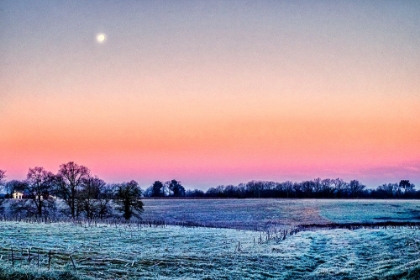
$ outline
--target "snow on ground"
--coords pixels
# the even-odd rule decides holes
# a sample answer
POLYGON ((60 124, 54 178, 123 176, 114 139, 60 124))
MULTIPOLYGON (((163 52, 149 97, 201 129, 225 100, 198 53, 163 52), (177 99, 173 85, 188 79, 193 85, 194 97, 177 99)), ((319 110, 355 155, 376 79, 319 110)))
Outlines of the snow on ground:
POLYGON ((46 224, 15 222, 0 222, 0 267, 11 268, 10 248, 14 247, 15 269, 26 271, 43 271, 47 269, 48 258, 46 253, 50 250, 57 254, 52 256, 51 268, 55 271, 74 271, 69 256, 71 255, 77 267, 76 275, 82 278, 88 276, 101 279, 137 279, 230 279, 307 278, 355 278, 364 279, 391 277, 406 277, 410 279, 420 274, 420 234, 418 229, 406 227, 394 228, 347 230, 343 229, 329 230, 304 231, 280 241, 271 240, 267 241, 264 233, 244 230, 206 228, 186 228, 173 226, 161 227, 144 227, 103 224, 97 226, 77 225, 69 223, 46 224), (37 252, 40 252, 40 269, 37 264, 37 252), (18 258, 23 254, 23 259, 18 258))
POLYGON ((371 200, 303 199, 190 199, 186 200, 178 199, 145 199, 143 218, 147 220, 164 220, 168 222, 183 222, 188 221, 201 224, 232 228, 264 230, 271 225, 288 227, 303 224, 318 224, 364 222, 399 221, 420 221, 420 200, 371 200))

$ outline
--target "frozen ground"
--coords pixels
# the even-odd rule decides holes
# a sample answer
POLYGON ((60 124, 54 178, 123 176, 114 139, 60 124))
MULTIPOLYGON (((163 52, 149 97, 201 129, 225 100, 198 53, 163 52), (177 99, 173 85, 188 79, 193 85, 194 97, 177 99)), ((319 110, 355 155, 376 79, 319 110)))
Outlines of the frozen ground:
MULTIPOLYGON (((174 226, 160 227, 145 227, 101 224, 97 226, 77 225, 69 223, 41 224, 36 223, 0 222, 0 276, 16 279, 16 275, 31 276, 48 275, 55 279, 67 279, 73 274, 76 278, 109 279, 311 279, 387 279, 419 279, 420 271, 420 235, 418 227, 383 228, 350 230, 343 229, 302 231, 285 239, 268 238, 267 233, 254 230, 277 229, 289 229, 302 224, 316 224, 397 221, 420 221, 420 201, 412 200, 287 200, 265 199, 227 200, 145 200, 145 211, 142 217, 147 220, 164 220, 171 223, 186 222, 225 228, 187 228, 174 226), (48 270, 48 251, 52 252, 51 269, 48 270), (11 247, 14 252, 12 266, 11 247), (67 273, 64 277, 58 273, 67 273)), ((272 237, 282 235, 270 233, 272 237)))
POLYGON ((204 228, 185 228, 173 226, 162 228, 133 226, 129 227, 102 224, 95 227, 65 223, 47 224, 34 224, 19 222, 1 222, 0 227, 0 266, 8 271, 19 271, 31 275, 45 274, 48 266, 48 251, 53 251, 50 274, 59 271, 68 271, 82 279, 88 277, 103 279, 283 279, 306 279, 310 278, 339 279, 368 279, 401 278, 415 279, 420 273, 420 234, 418 229, 405 227, 398 228, 346 230, 341 229, 333 230, 304 231, 280 241, 272 240, 266 241, 266 236, 259 232, 243 230, 204 228), (12 270, 11 251, 14 247, 14 268, 12 270), (71 263, 70 254, 75 262, 77 272, 71 263), (38 269, 38 251, 40 255, 40 266, 38 269))
POLYGON ((264 230, 272 225, 288 227, 303 224, 317 224, 363 222, 404 221, 415 221, 420 222, 420 200, 346 200, 304 199, 222 199, 172 200, 144 199, 145 209, 144 218, 150 220, 164 220, 171 222, 189 221, 196 223, 221 227, 264 230))

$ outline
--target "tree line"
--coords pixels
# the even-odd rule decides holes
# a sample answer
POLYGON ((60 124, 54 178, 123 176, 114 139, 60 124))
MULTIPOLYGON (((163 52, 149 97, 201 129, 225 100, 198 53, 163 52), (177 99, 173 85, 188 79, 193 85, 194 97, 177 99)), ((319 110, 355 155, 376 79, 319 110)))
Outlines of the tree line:
MULTIPOLYGON (((297 182, 252 181, 235 185, 222 185, 210 188, 206 191, 197 189, 193 190, 186 190, 179 180, 171 180, 166 182, 156 181, 143 192, 136 181, 125 182, 118 184, 109 184, 91 173, 87 167, 71 162, 60 165, 57 174, 48 171, 41 167, 30 168, 26 179, 21 181, 17 180, 5 181, 6 172, 0 169, 0 184, 5 192, 5 198, 12 198, 13 193, 19 192, 23 193, 23 199, 13 201, 8 208, 9 212, 15 214, 40 217, 49 215, 58 211, 56 198, 60 199, 66 207, 59 209, 63 214, 74 219, 81 217, 92 219, 103 219, 118 215, 128 220, 133 217, 139 217, 143 209, 142 197, 159 198, 183 197, 188 198, 325 198, 329 199, 356 198, 379 198, 420 199, 420 193, 409 180, 402 180, 398 183, 390 183, 381 185, 374 189, 369 189, 356 179, 347 182, 342 179, 325 179, 317 178, 312 180, 297 182)), ((6 211, 3 205, 4 199, 0 201, 0 212, 6 211)))
POLYGON ((210 188, 206 191, 197 189, 193 190, 186 190, 179 181, 174 180, 164 183, 157 181, 143 193, 145 197, 176 197, 199 198, 325 198, 330 199, 339 198, 372 198, 383 199, 388 198, 411 199, 420 199, 420 191, 416 191, 415 186, 408 180, 402 180, 398 183, 390 183, 381 185, 374 189, 369 189, 357 180, 352 180, 347 182, 340 178, 334 179, 325 179, 317 178, 313 180, 298 182, 284 181, 286 182, 262 181, 251 181, 247 183, 241 183, 237 185, 221 185, 210 188))
POLYGON ((382 198, 420 199, 420 191, 416 191, 415 186, 408 180, 402 180, 398 183, 390 183, 381 185, 374 189, 367 189, 366 186, 357 180, 353 180, 347 182, 340 178, 334 179, 325 179, 315 178, 317 179, 300 182, 294 182, 288 181, 284 182, 262 181, 251 181, 247 183, 242 183, 238 185, 222 185, 208 189, 206 192, 199 190, 187 191, 185 196, 194 197, 223 198, 324 198, 328 199, 353 198, 373 198, 384 199, 382 198))
POLYGON ((144 197, 160 198, 169 197, 204 198, 326 198, 330 199, 335 198, 376 198, 380 199, 389 198, 398 198, 402 199, 407 198, 411 199, 420 198, 420 191, 416 191, 415 186, 408 180, 402 180, 398 183, 390 183, 381 185, 374 189, 369 189, 357 180, 352 180, 347 182, 340 178, 334 179, 327 179, 315 178, 317 179, 300 182, 295 182, 287 181, 283 182, 265 181, 251 181, 247 183, 241 183, 237 185, 220 185, 216 187, 212 187, 205 191, 197 189, 193 190, 186 190, 179 181, 173 180, 164 183, 160 181, 154 182, 144 193, 144 197))
POLYGON ((12 180, 5 183, 6 173, 4 170, 0 170, 0 185, 5 193, 3 199, 0 200, 0 211, 4 215, 6 211, 13 215, 32 217, 47 217, 54 214, 58 211, 57 198, 65 205, 59 210, 63 214, 74 219, 82 217, 90 219, 98 219, 108 218, 116 214, 128 220, 132 217, 139 217, 143 209, 143 202, 141 201, 142 191, 137 182, 133 180, 132 181, 109 185, 96 176, 92 175, 89 169, 83 165, 79 165, 73 162, 60 165, 58 172, 55 174, 46 170, 42 167, 38 167, 30 168, 24 181, 12 180), (23 195, 20 199, 6 200, 19 193, 23 195))

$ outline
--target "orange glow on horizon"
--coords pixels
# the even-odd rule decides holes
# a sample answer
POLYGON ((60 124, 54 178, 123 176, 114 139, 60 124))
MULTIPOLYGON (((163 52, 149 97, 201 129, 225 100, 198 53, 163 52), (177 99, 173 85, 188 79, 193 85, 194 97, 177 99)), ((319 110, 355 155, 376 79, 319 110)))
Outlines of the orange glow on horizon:
POLYGON ((6 169, 8 178, 22 178, 29 167, 42 166, 55 172, 60 164, 70 161, 85 165, 95 174, 109 181, 136 179, 144 182, 177 178, 192 186, 209 187, 218 184, 256 179, 279 180, 300 180, 315 177, 339 177, 365 179, 374 184, 384 181, 407 179, 420 184, 420 80, 418 75, 420 67, 419 5, 413 2, 373 4, 367 1, 358 5, 340 1, 328 4, 290 1, 261 1, 248 6, 237 2, 212 2, 202 5, 194 1, 164 5, 158 2, 136 1, 122 6, 118 2, 82 4, 77 1, 67 4, 38 1, 25 6, 17 1, 0 2, 0 29, 2 64, 0 75, 0 169, 6 169), (106 39, 102 45, 96 41, 96 36, 103 33, 106 39))

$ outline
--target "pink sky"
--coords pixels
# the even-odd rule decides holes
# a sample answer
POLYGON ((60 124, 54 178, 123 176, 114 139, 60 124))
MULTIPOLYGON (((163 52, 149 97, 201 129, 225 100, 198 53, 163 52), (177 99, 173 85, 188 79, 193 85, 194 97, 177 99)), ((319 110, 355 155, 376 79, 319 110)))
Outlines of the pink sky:
POLYGON ((333 8, 321 1, 314 5, 304 1, 300 4, 263 2, 252 7, 230 3, 181 2, 171 5, 132 3, 123 7, 116 3, 60 4, 44 1, 24 5, 1 2, 2 13, 0 21, 1 56, 0 77, 0 169, 7 170, 8 179, 23 179, 29 167, 42 166, 56 173, 60 164, 70 161, 85 165, 95 174, 109 182, 136 180, 145 188, 155 180, 178 179, 189 188, 204 188, 256 179, 283 181, 312 179, 316 177, 359 179, 370 187, 407 178, 420 185, 420 38, 419 5, 410 2, 381 4, 379 8, 367 3, 356 5, 336 3, 333 8), (100 45, 94 38, 100 31, 106 34, 106 41, 100 45))

